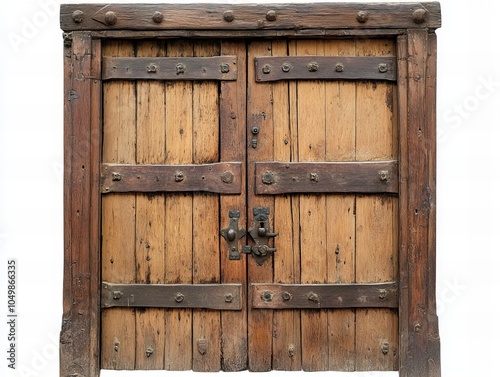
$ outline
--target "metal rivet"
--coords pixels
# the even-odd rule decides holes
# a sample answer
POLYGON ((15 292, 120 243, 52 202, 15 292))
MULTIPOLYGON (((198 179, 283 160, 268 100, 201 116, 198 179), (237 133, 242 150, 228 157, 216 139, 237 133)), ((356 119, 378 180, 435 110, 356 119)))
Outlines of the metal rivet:
POLYGON ((308 71, 310 72, 314 72, 318 71, 319 67, 318 63, 316 62, 312 62, 308 64, 308 71))
POLYGON ((234 229, 230 228, 227 232, 226 237, 227 241, 234 241, 236 238, 236 231, 234 229))
POLYGON ((260 128, 257 126, 253 126, 251 130, 252 134, 256 135, 260 132, 260 128))
POLYGON ((120 173, 116 172, 112 172, 112 181, 121 181, 122 177, 120 173))
POLYGON ((84 18, 84 14, 81 10, 77 10, 72 13, 72 18, 75 23, 79 23, 83 22, 84 18))
POLYGON ((155 23, 161 23, 163 21, 164 17, 162 13, 158 11, 157 11, 153 14, 152 18, 155 23))
POLYGON ((105 23, 108 25, 112 25, 116 24, 117 20, 117 18, 116 14, 112 11, 107 11, 105 15, 105 23))
POLYGON ((266 17, 267 21, 274 21, 278 18, 277 17, 276 11, 272 10, 271 10, 267 12, 266 17))
POLYGON ((114 345, 114 351, 116 352, 120 351, 119 350, 120 343, 117 338, 115 338, 114 345))
POLYGON ((185 177, 183 172, 180 171, 175 173, 175 180, 176 182, 180 182, 184 180, 185 177))
POLYGON ((412 17, 414 22, 418 24, 425 22, 427 14, 427 10, 421 8, 414 11, 412 17))
POLYGON ((264 301, 268 302, 272 300, 272 296, 271 292, 267 291, 266 291, 261 294, 261 299, 264 301))
POLYGON ((385 63, 380 63, 378 67, 378 69, 380 73, 384 73, 388 71, 388 65, 385 63))
POLYGON ((414 330, 415 332, 419 332, 421 331, 421 327, 422 327, 420 323, 418 323, 414 326, 414 330))
POLYGON ((343 72, 344 70, 344 65, 341 63, 337 63, 335 66, 335 71, 338 72, 343 72))
POLYGON ((228 184, 233 183, 234 179, 234 175, 233 173, 229 171, 226 171, 222 173, 221 178, 222 182, 226 183, 228 184))
POLYGON ((287 292, 283 292, 281 296, 283 300, 288 301, 291 299, 291 294, 287 292))
POLYGON ((156 64, 150 63, 146 68, 148 73, 156 73, 158 69, 158 66, 156 64))
POLYGON ((230 71, 230 67, 228 63, 222 63, 220 69, 221 73, 228 73, 230 71))
POLYGON ((386 355, 388 354, 390 347, 389 343, 386 341, 382 344, 381 349, 383 354, 386 355))
POLYGON ((289 72, 291 69, 291 65, 288 63, 283 63, 282 67, 282 71, 285 72, 289 72))
POLYGON ((184 299, 184 295, 181 293, 176 293, 175 297, 175 301, 178 303, 182 302, 184 299))
POLYGON ((312 301, 316 303, 319 303, 320 299, 319 301, 319 297, 316 293, 312 292, 309 292, 307 297, 309 301, 312 301))
POLYGON ((197 341, 197 345, 198 351, 201 355, 205 355, 208 350, 208 341, 205 339, 200 339, 197 341))
POLYGON ((369 17, 369 13, 366 11, 359 11, 357 15, 357 21, 361 23, 366 23, 369 17))
POLYGON ((383 300, 384 299, 387 297, 387 293, 388 293, 386 289, 380 289, 379 292, 379 299, 383 300))
POLYGON ((382 170, 378 172, 378 176, 380 181, 387 181, 389 176, 389 171, 387 170, 382 170))
POLYGON ((233 294, 229 293, 225 295, 225 302, 227 303, 231 303, 233 300, 234 299, 233 294))
POLYGON ((269 74, 271 71, 271 66, 269 64, 265 64, 262 69, 262 72, 265 74, 269 74))
POLYGON ((262 182, 267 185, 273 184, 274 182, 274 178, 271 172, 265 172, 262 176, 262 182))
POLYGON ((149 358, 153 353, 154 352, 152 348, 150 347, 149 346, 146 350, 146 356, 149 358))
POLYGON ((319 182, 319 177, 318 173, 310 173, 310 180, 314 182, 319 182))
POLYGON ((237 116, 236 115, 233 111, 230 116, 232 120, 233 119, 236 119, 237 116))
POLYGON ((186 65, 182 63, 178 63, 177 65, 176 63, 176 73, 177 75, 182 74, 184 74, 186 69, 186 65))
POLYGON ((228 22, 232 22, 234 19, 234 15, 233 11, 228 10, 224 12, 223 15, 224 20, 228 22))
POLYGON ((293 344, 289 344, 288 349, 288 351, 289 357, 293 357, 294 355, 294 346, 293 344))
POLYGON ((122 297, 123 293, 120 291, 113 291, 113 299, 116 300, 120 299, 122 297))

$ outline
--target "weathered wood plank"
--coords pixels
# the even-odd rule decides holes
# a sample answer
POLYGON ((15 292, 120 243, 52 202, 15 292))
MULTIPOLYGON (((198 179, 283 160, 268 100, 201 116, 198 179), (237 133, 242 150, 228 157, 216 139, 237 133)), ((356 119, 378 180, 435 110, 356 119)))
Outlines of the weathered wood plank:
MULTIPOLYGON (((355 279, 355 195, 327 195, 327 218, 326 231, 328 283, 353 283, 355 279)), ((356 83, 343 81, 326 83, 326 133, 326 161, 355 161, 356 83)), ((355 366, 355 313, 353 309, 328 310, 329 370, 353 371, 355 366)), ((351 56, 355 55, 355 41, 349 40, 336 40, 328 42, 325 46, 325 54, 330 55, 351 56)))
MULTIPOLYGON (((253 80, 248 80, 247 115, 247 141, 248 177, 255 177, 255 161, 268 160, 273 157, 273 121, 272 88, 269 83, 257 83, 253 80), (260 130, 258 135, 252 134, 251 129, 258 126, 260 130), (254 149, 252 142, 254 135, 257 142, 254 149)), ((257 372, 268 371, 272 369, 272 327, 273 313, 269 311, 263 311, 251 308, 252 295, 250 290, 248 300, 249 305, 248 322, 248 348, 249 370, 257 372)), ((248 197, 247 201, 248 217, 248 229, 254 227, 254 216, 253 209, 257 207, 266 207, 270 208, 269 223, 272 231, 274 229, 274 201, 272 197, 255 197, 255 183, 254 179, 248 179, 248 197)), ((249 283, 270 282, 273 278, 273 268, 272 257, 266 260, 260 266, 254 258, 249 256, 247 270, 249 283)), ((248 44, 248 77, 253 77, 255 73, 252 61, 255 56, 271 54, 272 46, 270 41, 254 41, 248 44)), ((272 240, 269 244, 272 248, 272 240)))
POLYGON ((256 194, 263 194, 270 195, 289 193, 398 193, 398 172, 397 161, 386 161, 382 162, 302 162, 295 163, 281 162, 256 162, 256 194))
POLYGON ((193 164, 187 165, 178 164, 172 165, 136 165, 102 164, 101 173, 101 193, 122 192, 182 192, 199 191, 230 194, 241 194, 241 184, 242 178, 240 162, 230 162, 228 163, 193 164))
POLYGON ((114 80, 118 79, 133 80, 235 80, 237 76, 237 61, 235 56, 213 56, 209 57, 186 57, 182 58, 172 57, 131 58, 123 57, 103 57, 103 65, 102 80, 114 80))
MULTIPOLYGON (((199 193, 193 195, 193 283, 213 283, 220 282, 219 207, 219 196, 199 193)), ((205 82, 193 83, 193 162, 197 164, 219 162, 219 106, 218 102, 219 86, 217 82, 205 82)), ((202 310, 193 310, 193 371, 219 372, 221 368, 221 313, 202 310)), ((201 41, 194 43, 194 56, 211 56, 220 54, 220 41, 201 41)), ((226 174, 226 186, 232 180, 231 175, 226 174)), ((241 180, 241 170, 234 175, 241 180)), ((234 69, 236 80, 237 64, 234 69)), ((238 62, 235 56, 233 61, 238 62)), ((224 299, 230 301, 230 297, 224 299)))
MULTIPOLYGON (((246 42, 221 41, 221 54, 233 54, 238 56, 238 80, 233 82, 226 81, 220 83, 220 159, 224 161, 242 161, 242 174, 246 177, 246 67, 247 63, 246 56, 246 42)), ((243 257, 239 260, 230 260, 227 248, 222 238, 220 238, 221 278, 222 283, 241 283, 243 287, 242 299, 244 303, 242 312, 234 312, 222 311, 221 316, 222 331, 221 344, 222 370, 227 371, 238 371, 247 369, 248 365, 247 357, 248 353, 247 322, 247 296, 246 292, 247 280, 247 258, 243 257)), ((226 228, 228 219, 226 217, 230 210, 240 210, 240 225, 245 228, 246 220, 246 196, 241 194, 228 196, 222 195, 220 199, 220 229, 226 228)), ((242 193, 246 193, 246 179, 242 183, 242 193)), ((238 246, 239 251, 245 242, 244 237, 238 246)))
MULTIPOLYGON (((300 207, 301 278, 301 284, 308 284, 327 283, 327 253, 325 240, 327 217, 325 195, 302 195, 299 197, 300 207)), ((325 161, 326 155, 326 142, 325 138, 326 126, 326 87, 324 82, 316 81, 302 81, 297 83, 298 144, 299 162, 306 162, 325 161)), ((307 371, 319 371, 328 370, 328 353, 327 310, 302 310, 301 314, 302 338, 302 368, 307 371)), ((324 55, 325 49, 325 42, 312 40, 310 41, 297 41, 297 55, 324 55)))
POLYGON ((255 62, 256 72, 255 81, 303 80, 385 80, 396 81, 396 57, 362 57, 330 56, 314 56, 274 57, 256 57, 255 62))
POLYGON ((392 283, 366 284, 263 284, 251 284, 253 300, 252 304, 254 308, 265 309, 315 309, 338 308, 398 308, 398 296, 397 283, 392 283))
MULTIPOLYGON (((161 284, 165 282, 165 267, 163 262, 165 257, 165 247, 164 243, 165 233, 165 199, 163 195, 150 196, 142 194, 136 194, 136 237, 135 241, 136 267, 136 282, 147 284, 161 284)), ((164 104, 165 90, 164 84, 160 82, 143 82, 136 83, 137 115, 136 113, 137 141, 136 159, 138 164, 160 164, 165 162, 165 131, 164 126, 166 117, 164 104)), ((165 327, 164 310, 154 308, 145 310, 136 310, 136 369, 162 369, 164 357, 165 327)), ((150 41, 137 44, 137 57, 156 57, 165 55, 165 48, 162 41, 150 41)))
MULTIPOLYGON (((274 239, 274 245, 280 251, 274 254, 274 283, 300 283, 300 252, 298 244, 299 225, 298 218, 299 209, 297 197, 289 196, 275 196, 274 201, 275 209, 274 220, 276 228, 287 230, 274 239)), ((296 118, 295 83, 285 82, 272 84, 274 144, 274 160, 281 161, 291 161, 296 160, 295 154, 297 147, 296 132, 296 118), (295 129, 293 133, 291 128, 295 129)), ((300 311, 294 310, 282 310, 273 313, 273 346, 272 365, 274 370, 301 370, 300 311)), ((286 55, 288 51, 294 49, 295 43, 283 41, 272 41, 272 56, 286 55)))
MULTIPOLYGON (((116 195, 112 194, 102 198, 102 259, 101 263, 102 273, 102 279, 126 284, 135 283, 135 208, 136 200, 134 194, 116 195)), ((136 163, 136 131, 135 116, 136 112, 135 83, 129 82, 103 83, 103 136, 102 159, 114 163, 136 163)), ((101 368, 106 369, 135 369, 135 313, 133 309, 117 308, 102 313, 101 348, 101 368)), ((114 41, 107 41, 103 47, 103 54, 126 56, 135 54, 132 42, 114 41)))
MULTIPOLYGON (((193 194, 186 194, 167 194, 166 201, 165 232, 166 254, 165 264, 166 270, 166 283, 185 284, 193 283, 193 194)), ((186 81, 166 83, 166 138, 167 164, 192 164, 193 151, 193 83, 186 81)), ((166 326, 168 333, 165 343, 165 370, 191 370, 193 361, 192 352, 192 309, 173 309, 166 312, 166 326)), ((168 41, 167 46, 167 55, 176 57, 193 56, 193 45, 191 41, 168 41)))
POLYGON ((297 4, 230 4, 106 4, 70 4, 62 5, 60 14, 61 28, 66 31, 75 30, 135 29, 142 30, 187 29, 208 29, 231 30, 253 29, 257 27, 261 29, 296 29, 355 28, 363 29, 380 28, 440 28, 440 5, 436 2, 425 3, 329 3, 297 4), (80 11, 81 17, 75 17, 74 11, 80 11), (152 20, 154 14, 156 21, 152 20))
POLYGON ((241 296, 241 284, 126 284, 102 282, 101 306, 104 308, 123 307, 152 308, 191 308, 221 310, 241 310, 242 305, 241 296))

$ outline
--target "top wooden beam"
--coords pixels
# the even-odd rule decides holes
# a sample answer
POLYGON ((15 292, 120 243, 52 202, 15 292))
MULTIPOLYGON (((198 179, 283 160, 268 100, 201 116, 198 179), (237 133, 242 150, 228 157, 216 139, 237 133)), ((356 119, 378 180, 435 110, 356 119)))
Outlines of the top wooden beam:
POLYGON ((423 3, 311 3, 281 4, 149 4, 62 4, 60 13, 61 27, 64 31, 143 30, 156 31, 169 30, 311 30, 346 29, 400 29, 413 28, 435 29, 441 26, 440 4, 436 2, 425 2, 423 3))

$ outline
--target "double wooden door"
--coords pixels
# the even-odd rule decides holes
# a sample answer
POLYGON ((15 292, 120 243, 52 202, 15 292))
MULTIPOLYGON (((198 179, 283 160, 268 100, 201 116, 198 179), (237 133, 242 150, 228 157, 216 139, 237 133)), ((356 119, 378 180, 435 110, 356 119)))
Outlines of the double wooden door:
POLYGON ((101 180, 101 368, 106 369, 156 369, 205 371, 330 370, 398 370, 398 138, 395 39, 274 39, 264 40, 205 40, 187 39, 139 41, 109 40, 102 42, 103 121, 101 180))

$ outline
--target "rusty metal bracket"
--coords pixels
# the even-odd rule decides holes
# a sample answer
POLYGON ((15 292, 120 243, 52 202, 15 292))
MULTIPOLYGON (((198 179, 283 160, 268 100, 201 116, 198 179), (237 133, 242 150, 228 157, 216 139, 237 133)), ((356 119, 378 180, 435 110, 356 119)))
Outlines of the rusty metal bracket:
POLYGON ((239 229, 239 225, 240 211, 236 210, 229 210, 229 223, 228 227, 220 231, 220 235, 226 240, 228 248, 229 258, 231 260, 240 260, 240 254, 238 250, 238 240, 245 236, 247 230, 243 229, 239 229))

